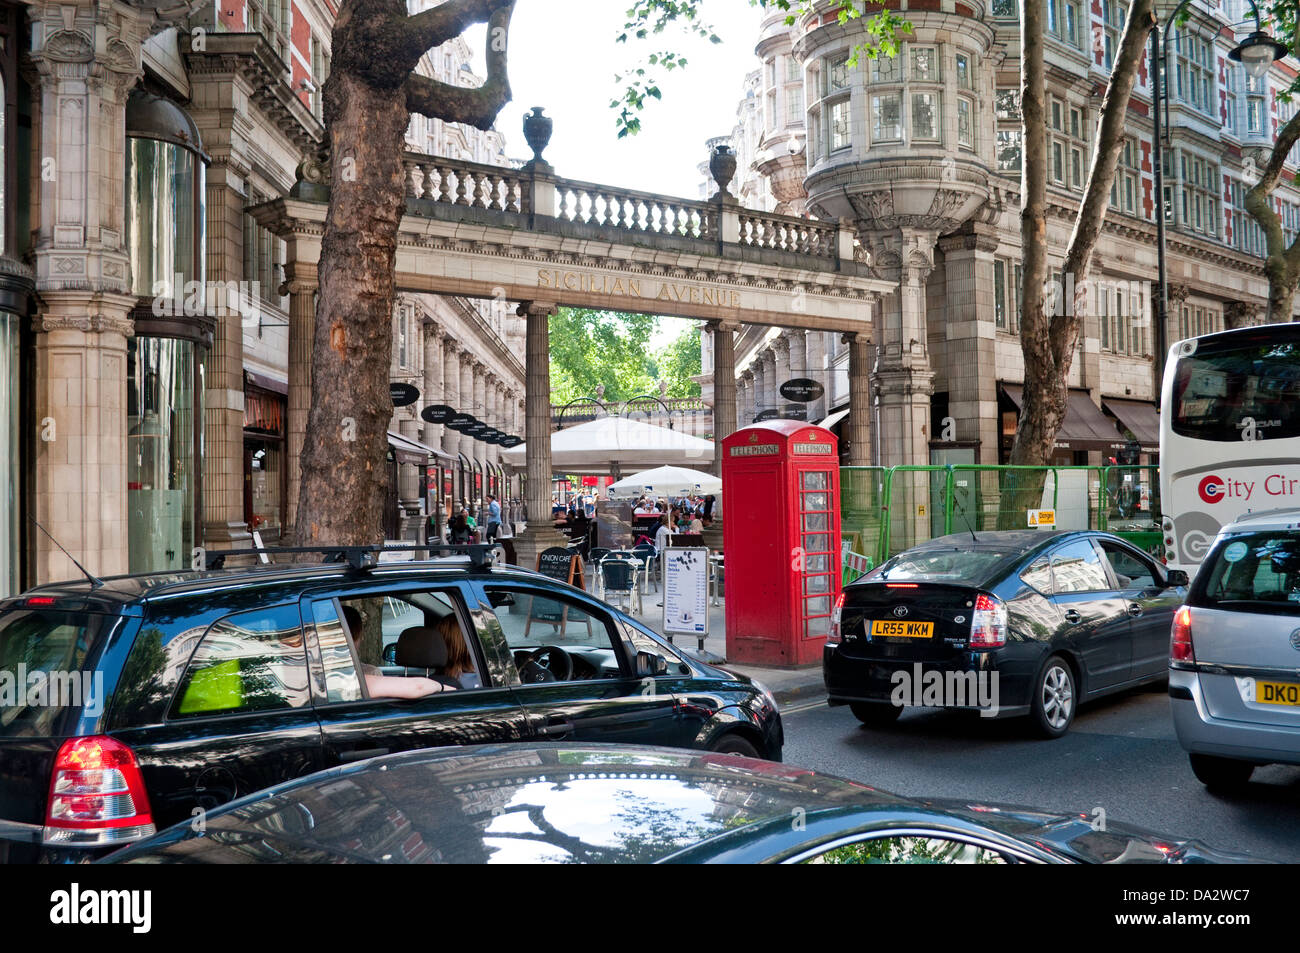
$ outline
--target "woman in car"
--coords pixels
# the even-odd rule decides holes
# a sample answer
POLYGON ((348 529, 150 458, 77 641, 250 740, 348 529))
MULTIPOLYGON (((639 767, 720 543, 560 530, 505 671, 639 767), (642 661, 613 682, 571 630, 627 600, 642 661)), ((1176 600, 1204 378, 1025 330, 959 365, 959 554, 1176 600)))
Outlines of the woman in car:
POLYGON ((342 613, 348 632, 357 650, 357 658, 366 684, 367 696, 371 698, 419 698, 444 691, 454 691, 455 687, 442 684, 426 677, 384 676, 378 667, 365 663, 360 656, 360 638, 362 631, 362 622, 360 614, 354 606, 343 605, 342 613))
POLYGON ((447 649, 447 661, 442 671, 443 676, 454 679, 463 688, 479 688, 481 683, 475 671, 474 663, 459 622, 454 614, 448 614, 438 621, 435 627, 442 637, 447 649))

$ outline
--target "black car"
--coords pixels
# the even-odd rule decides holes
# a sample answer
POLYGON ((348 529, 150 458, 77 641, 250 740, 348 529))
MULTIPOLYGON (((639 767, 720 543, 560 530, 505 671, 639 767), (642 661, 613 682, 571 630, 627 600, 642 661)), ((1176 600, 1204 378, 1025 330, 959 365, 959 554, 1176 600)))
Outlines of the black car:
POLYGON ((1099 532, 1045 532, 1033 530, 954 535, 938 538, 894 557, 843 590, 822 661, 830 705, 849 704, 859 720, 875 726, 891 722, 908 706, 969 708, 996 716, 1030 715, 1039 732, 1052 738, 1067 732, 1079 702, 1167 678, 1171 619, 1186 595, 1187 575, 1171 571, 1119 537, 1099 532))
POLYGON ((1251 858, 1217 853, 1198 843, 1164 837, 1111 821, 1100 828, 1089 814, 1063 814, 989 804, 900 798, 858 783, 789 766, 731 755, 629 746, 576 746, 549 744, 487 746, 396 755, 334 769, 245 798, 210 814, 202 825, 184 823, 107 857, 108 863, 219 864, 278 863, 904 863, 984 864, 1245 862, 1251 858))
POLYGON ((421 562, 287 565, 48 584, 0 603, 0 678, 44 681, 48 693, 0 696, 0 849, 8 860, 75 860, 139 838, 254 791, 333 766, 393 752, 443 745, 560 739, 581 742, 653 743, 780 759, 784 735, 774 699, 760 684, 685 656, 635 621, 576 588, 534 573, 460 558, 421 562), (374 697, 373 685, 394 685, 441 689, 419 698, 374 697))

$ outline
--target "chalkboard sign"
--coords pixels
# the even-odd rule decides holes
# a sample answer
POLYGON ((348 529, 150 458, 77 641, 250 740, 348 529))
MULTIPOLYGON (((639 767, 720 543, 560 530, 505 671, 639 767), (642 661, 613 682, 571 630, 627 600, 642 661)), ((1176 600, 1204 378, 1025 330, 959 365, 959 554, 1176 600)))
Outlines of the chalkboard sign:
MULTIPOLYGON (((559 547, 550 547, 538 554, 536 570, 546 576, 585 589, 581 558, 574 551, 559 547)), ((524 634, 527 639, 533 622, 546 622, 559 626, 561 633, 567 626, 568 605, 556 601, 540 598, 532 598, 524 634)))
POLYGON ((570 550, 560 547, 553 547, 543 550, 538 556, 536 570, 546 576, 574 585, 575 572, 581 578, 581 562, 577 554, 570 550))

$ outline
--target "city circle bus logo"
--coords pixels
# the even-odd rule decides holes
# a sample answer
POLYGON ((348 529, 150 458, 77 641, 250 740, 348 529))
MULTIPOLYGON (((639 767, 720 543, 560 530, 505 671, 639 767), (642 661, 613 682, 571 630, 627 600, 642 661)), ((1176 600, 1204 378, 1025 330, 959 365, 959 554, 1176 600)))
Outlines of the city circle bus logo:
POLYGON ((1211 475, 1202 479, 1198 486, 1198 494, 1205 503, 1217 503, 1223 498, 1225 491, 1224 481, 1219 476, 1211 475))

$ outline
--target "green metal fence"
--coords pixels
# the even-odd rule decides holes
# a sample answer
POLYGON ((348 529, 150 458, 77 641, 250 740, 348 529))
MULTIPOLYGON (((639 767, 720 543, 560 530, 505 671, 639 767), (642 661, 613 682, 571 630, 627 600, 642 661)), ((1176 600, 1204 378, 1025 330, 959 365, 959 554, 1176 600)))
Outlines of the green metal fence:
POLYGON ((1030 528, 1030 510, 1054 510, 1056 529, 1098 529, 1114 532, 1157 556, 1161 550, 1159 482, 1157 467, 1119 466, 1014 467, 1010 466, 947 465, 943 466, 851 467, 841 468, 841 527, 846 548, 871 560, 876 565, 895 554, 930 539, 955 533, 1030 528))

